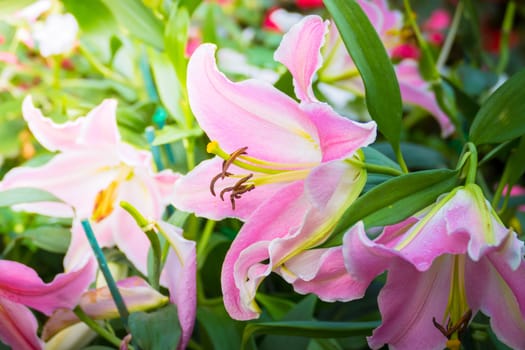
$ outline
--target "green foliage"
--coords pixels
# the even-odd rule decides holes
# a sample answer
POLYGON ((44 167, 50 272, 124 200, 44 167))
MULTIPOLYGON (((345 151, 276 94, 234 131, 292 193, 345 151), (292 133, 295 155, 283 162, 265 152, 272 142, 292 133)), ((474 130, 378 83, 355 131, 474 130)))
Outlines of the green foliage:
POLYGON ((129 327, 132 335, 132 339, 141 349, 160 350, 169 350, 176 349, 181 335, 181 330, 178 322, 177 309, 175 305, 170 304, 160 309, 149 313, 142 312, 138 312, 130 314, 129 319, 129 327))
POLYGON ((371 116, 377 123, 380 131, 392 144, 395 151, 399 147, 401 127, 402 106, 398 82, 392 64, 376 31, 363 11, 355 0, 326 0, 325 5, 330 12, 349 52, 362 77, 366 90, 366 96, 367 106, 371 116))
POLYGON ((438 196, 451 190, 457 185, 459 170, 437 169, 411 173, 388 180, 375 187, 360 197, 348 208, 336 227, 332 236, 324 246, 341 245, 343 234, 360 220, 364 221, 366 227, 382 226, 397 223, 424 208, 434 202, 438 196))
POLYGON ((522 136, 525 132, 525 88, 525 69, 513 76, 500 87, 484 102, 475 118, 470 130, 470 140, 478 145, 488 143, 504 142, 522 136))
POLYGON ((14 189, 7 190, 0 192, 0 207, 7 207, 12 206, 18 204, 26 203, 43 202, 57 202, 65 204, 63 201, 52 194, 46 191, 34 188, 16 188, 14 189))
POLYGON ((102 0, 104 3, 111 11, 121 26, 128 32, 137 38, 158 49, 164 49, 163 30, 163 25, 143 3, 141 0, 116 1, 108 0, 102 0))

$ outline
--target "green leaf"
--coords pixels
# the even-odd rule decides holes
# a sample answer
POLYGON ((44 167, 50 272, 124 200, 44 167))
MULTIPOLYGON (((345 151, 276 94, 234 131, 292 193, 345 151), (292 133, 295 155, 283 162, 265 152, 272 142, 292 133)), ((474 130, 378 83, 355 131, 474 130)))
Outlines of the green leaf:
POLYGON ((95 47, 99 55, 103 55, 105 61, 109 60, 110 56, 110 37, 118 30, 117 22, 111 11, 108 8, 101 0, 80 1, 74 0, 63 0, 62 2, 66 10, 74 15, 82 32, 81 39, 86 41, 90 47, 95 47))
POLYGON ((142 40, 158 49, 164 49, 163 32, 162 24, 148 8, 143 4, 141 0, 128 0, 124 1, 106 0, 102 0, 104 3, 111 11, 118 21, 129 33, 137 38, 142 40))
POLYGON ((206 307, 199 307, 197 311, 197 321, 204 331, 204 332, 212 343, 210 347, 203 347, 206 349, 221 349, 236 350, 240 348, 240 333, 237 326, 240 323, 231 319, 231 317, 226 312, 222 303, 218 305, 213 309, 206 307))
POLYGON ((439 195, 450 191, 456 186, 459 170, 438 169, 411 173, 394 178, 383 183, 372 189, 357 199, 346 211, 336 227, 332 236, 323 246, 333 246, 341 244, 343 235, 360 220, 364 220, 366 227, 382 226, 396 223, 402 220, 433 203, 439 195))
POLYGON ((18 204, 40 202, 60 202, 65 204, 63 201, 54 195, 46 191, 35 188, 16 188, 0 192, 0 207, 5 207, 12 206, 18 204))
POLYGON ((285 322, 267 322, 251 323, 246 326, 243 336, 243 348, 247 345, 253 335, 258 334, 268 334, 294 336, 301 336, 311 338, 333 338, 354 336, 361 335, 370 335, 373 329, 381 323, 377 321, 365 322, 331 322, 309 321, 287 321, 285 322))
POLYGON ((133 341, 142 349, 157 350, 176 349, 181 335, 181 331, 178 319, 177 309, 175 305, 170 304, 165 307, 150 313, 138 312, 130 314, 129 319, 129 326, 133 341))
POLYGON ((256 298, 257 302, 265 309, 274 320, 279 320, 283 318, 293 307, 294 303, 288 300, 281 297, 274 296, 261 293, 257 293, 256 298))
MULTIPOLYGON (((447 159, 440 153, 433 148, 412 143, 403 142, 401 145, 401 150, 407 165, 410 169, 417 170, 443 168, 447 167, 447 159)), ((391 159, 395 159, 395 155, 388 144, 383 142, 379 142, 368 148, 373 148, 383 153, 387 157, 391 159)), ((370 162, 368 157, 365 152, 366 158, 366 163, 370 162)), ((399 169, 398 165, 395 169, 399 169)))
POLYGON ((179 3, 179 8, 185 7, 189 12, 189 14, 192 14, 195 10, 202 2, 202 0, 180 0, 179 3))
MULTIPOLYGON (((261 350, 302 350, 306 348, 309 342, 309 339, 286 334, 282 335, 274 335, 270 334, 262 341, 258 347, 261 350)), ((314 320, 313 316, 316 304, 318 299, 315 295, 311 294, 304 298, 286 313, 283 318, 279 320, 280 322, 313 321, 314 320)))
POLYGON ((23 232, 22 236, 27 238, 31 240, 33 244, 42 249, 48 251, 56 253, 65 253, 69 247, 71 236, 71 232, 70 228, 66 228, 58 226, 41 226, 36 228, 27 230, 23 232))
POLYGON ((399 146, 402 111, 402 105, 399 87, 392 64, 378 35, 366 15, 355 0, 325 0, 325 4, 336 24, 348 51, 361 75, 365 86, 367 106, 371 116, 377 122, 379 129, 397 151, 399 146))
POLYGON ((186 81, 186 69, 188 61, 186 57, 186 50, 189 32, 190 16, 188 10, 184 7, 179 7, 173 6, 172 10, 165 28, 164 35, 164 40, 166 49, 166 53, 170 59, 174 67, 179 80, 184 85, 186 81))
POLYGON ((501 178, 507 178, 507 183, 512 186, 515 185, 520 178, 525 172, 525 137, 521 137, 520 141, 517 147, 511 150, 511 154, 507 162, 505 167, 504 174, 501 178))
POLYGON ((470 140, 477 145, 481 144, 502 142, 516 138, 525 134, 525 69, 510 78, 489 97, 481 107, 474 121, 470 130, 470 140))
POLYGON ((181 89, 179 80, 169 59, 166 54, 153 50, 148 50, 148 55, 152 70, 158 94, 163 105, 169 113, 180 125, 184 125, 184 117, 181 108, 181 89))
POLYGON ((203 132, 200 128, 196 128, 188 130, 184 130, 180 129, 170 126, 166 126, 161 130, 156 133, 157 134, 153 143, 154 146, 166 144, 173 143, 186 138, 197 137, 201 136, 203 132))
MULTIPOLYGON (((371 164, 389 167, 399 170, 401 170, 398 164, 391 159, 394 157, 390 157, 384 154, 391 150, 387 147, 375 147, 379 144, 374 144, 374 147, 365 147, 361 149, 365 155, 365 159, 366 163, 371 164)), ((388 144, 383 144, 386 145, 388 144)))

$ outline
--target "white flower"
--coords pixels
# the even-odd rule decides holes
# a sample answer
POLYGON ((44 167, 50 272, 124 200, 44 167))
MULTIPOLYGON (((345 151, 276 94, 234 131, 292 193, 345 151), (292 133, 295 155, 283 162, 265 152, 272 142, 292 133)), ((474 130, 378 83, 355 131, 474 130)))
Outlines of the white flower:
POLYGON ((69 52, 74 46, 78 30, 78 23, 72 14, 52 14, 47 17, 44 23, 36 23, 34 31, 34 37, 38 45, 41 55, 45 57, 69 52))

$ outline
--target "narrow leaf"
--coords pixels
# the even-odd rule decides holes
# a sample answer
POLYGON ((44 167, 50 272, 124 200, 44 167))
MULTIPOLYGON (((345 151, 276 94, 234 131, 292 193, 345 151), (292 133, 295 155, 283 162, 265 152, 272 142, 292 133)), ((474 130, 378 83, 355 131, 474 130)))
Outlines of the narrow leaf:
POLYGON ((348 51, 360 73, 365 86, 367 106, 371 116, 377 123, 380 131, 392 143, 394 150, 398 149, 401 128, 402 104, 398 82, 391 62, 377 33, 358 3, 354 0, 325 0, 325 4, 337 26, 348 51))
POLYGON ((186 57, 186 50, 189 32, 190 16, 187 9, 184 7, 178 7, 174 6, 170 14, 164 33, 164 41, 166 49, 166 53, 170 59, 175 69, 177 75, 181 84, 184 84, 186 80, 186 69, 188 61, 186 57))
POLYGON ((179 324, 176 306, 170 303, 168 306, 150 313, 140 312, 132 313, 129 317, 129 327, 135 343, 142 349, 159 350, 172 349, 176 349, 181 335, 181 330, 179 324))
POLYGON ((54 195, 46 191, 35 188, 16 188, 0 192, 0 207, 5 207, 12 206, 18 204, 38 202, 61 202, 65 204, 63 201, 54 195))
POLYGON ((513 76, 492 94, 485 102, 477 114, 470 130, 470 140, 477 145, 481 144, 502 142, 516 138, 525 134, 525 69, 513 76))
POLYGON ((42 249, 48 251, 61 254, 66 253, 70 243, 71 234, 71 230, 68 228, 57 226, 40 226, 36 228, 27 230, 21 235, 31 240, 33 244, 42 249))
POLYGON ((200 128, 196 128, 188 130, 184 130, 169 126, 166 126, 161 130, 157 132, 157 135, 153 143, 154 146, 172 143, 176 142, 183 139, 193 137, 197 137, 201 136, 203 132, 200 128))
POLYGON ((503 177, 508 179, 508 184, 512 186, 516 184, 519 179, 525 172, 525 137, 522 137, 517 147, 511 150, 511 154, 507 162, 504 172, 505 175, 508 171, 508 178, 504 175, 503 177))
POLYGON ((148 55, 151 66, 156 87, 161 101, 163 105, 169 113, 180 125, 184 125, 184 120, 183 113, 181 109, 181 86, 171 62, 166 54, 158 52, 157 50, 148 50, 148 55))
POLYGON ((366 227, 381 226, 396 223, 424 208, 434 202, 438 196, 451 190, 456 186, 459 170, 439 169, 412 173, 394 178, 385 182, 370 190, 355 201, 346 211, 336 228, 330 240, 323 246, 333 246, 341 244, 343 236, 347 230, 360 220, 364 220, 366 227))
POLYGON ((113 1, 115 0, 103 0, 104 4, 109 8, 118 21, 130 34, 159 49, 163 49, 164 47, 162 24, 146 6, 139 0, 113 1))
POLYGON ((373 329, 381 323, 377 321, 363 322, 331 322, 309 321, 287 321, 285 322, 268 322, 250 323, 245 328, 243 336, 243 348, 247 345, 253 335, 258 334, 268 334, 294 336, 301 336, 311 338, 330 338, 345 337, 361 335, 370 335, 373 329))

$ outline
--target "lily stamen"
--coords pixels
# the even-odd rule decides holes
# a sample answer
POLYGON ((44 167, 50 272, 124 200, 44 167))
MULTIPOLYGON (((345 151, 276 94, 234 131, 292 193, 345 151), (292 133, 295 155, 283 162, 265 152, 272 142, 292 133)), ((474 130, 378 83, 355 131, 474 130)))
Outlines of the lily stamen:
POLYGON ((449 317, 446 327, 440 324, 436 321, 435 316, 432 320, 434 327, 438 329, 448 340, 447 345, 448 348, 460 348, 456 346, 461 345, 459 338, 468 326, 469 323, 472 316, 472 310, 469 309, 455 324, 452 324, 452 321, 449 317), (451 339, 456 333, 458 339, 451 339))
POLYGON ((248 147, 243 147, 231 153, 229 158, 223 161, 222 167, 223 173, 226 173, 228 168, 231 166, 231 165, 239 156, 247 154, 246 150, 247 150, 248 147))
POLYGON ((234 174, 227 172, 222 172, 213 177, 210 183, 210 191, 214 197, 215 195, 216 197, 215 188, 215 184, 219 179, 223 179, 234 174))
MULTIPOLYGON (((248 147, 242 147, 235 151, 230 154, 228 158, 223 161, 222 166, 222 172, 213 177, 210 183, 210 191, 214 197, 216 196, 215 187, 216 182, 220 179, 224 179, 225 178, 233 175, 234 174, 227 171, 231 165, 239 156, 247 154, 246 151, 248 147)), ((221 197, 222 200, 222 194, 221 197)))
POLYGON ((249 179, 253 177, 253 174, 250 174, 240 179, 234 186, 225 188, 220 192, 220 196, 221 200, 224 200, 224 194, 231 191, 230 198, 231 204, 234 211, 235 209, 235 199, 240 199, 243 194, 252 190, 256 187, 252 184, 245 184, 249 179))

